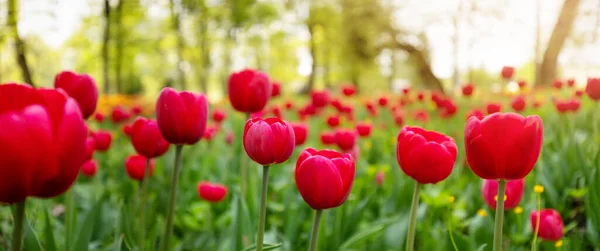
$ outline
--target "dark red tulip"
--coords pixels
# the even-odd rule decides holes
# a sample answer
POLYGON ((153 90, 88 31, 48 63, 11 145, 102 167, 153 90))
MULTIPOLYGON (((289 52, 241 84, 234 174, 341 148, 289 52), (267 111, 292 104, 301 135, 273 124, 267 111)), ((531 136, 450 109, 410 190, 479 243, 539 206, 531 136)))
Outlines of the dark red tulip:
POLYGON ((163 136, 169 143, 178 145, 185 144, 191 145, 199 141, 204 134, 207 125, 208 107, 208 103, 206 97, 202 94, 198 94, 186 91, 178 92, 171 88, 164 88, 161 92, 156 105, 156 119, 160 130, 163 136))
POLYGON ((518 96, 514 98, 511 103, 511 107, 512 107, 514 111, 518 112, 522 112, 524 110, 526 105, 525 100, 523 96, 518 96))
POLYGON ((293 123, 292 126, 294 131, 295 139, 295 144, 296 146, 304 144, 307 138, 308 131, 307 126, 306 124, 302 123, 293 123))
POLYGON ((343 105, 340 100, 336 98, 336 99, 331 100, 330 104, 339 112, 342 112, 343 110, 343 105))
POLYGON ((329 132, 325 131, 327 132, 322 132, 320 135, 320 139, 323 145, 330 145, 335 144, 336 140, 335 139, 335 133, 333 132, 329 132))
POLYGON ((518 85, 520 89, 524 89, 527 85, 527 82, 525 80, 521 80, 517 82, 518 85))
POLYGON ((217 203, 223 200, 226 196, 228 192, 227 186, 220 184, 213 183, 205 181, 203 182, 199 182, 197 186, 198 195, 202 199, 212 203, 217 203))
POLYGON ((95 113, 98 97, 98 90, 95 82, 93 78, 86 74, 79 74, 69 71, 64 71, 56 74, 54 81, 54 87, 62 89, 71 97, 77 101, 81 110, 83 117, 86 119, 95 113))
POLYGON ((231 145, 233 144, 234 140, 234 136, 233 132, 229 131, 226 134, 225 140, 226 144, 231 145))
POLYGON ((339 115, 330 115, 327 119, 326 121, 330 128, 335 128, 340 125, 340 119, 339 115))
POLYGON ((24 201, 28 196, 47 198, 58 196, 67 190, 74 182, 82 165, 87 158, 86 145, 87 131, 80 108, 76 100, 66 95, 63 91, 46 89, 34 89, 27 85, 9 84, 0 85, 0 145, 2 149, 0 153, 0 202, 7 203, 15 203, 24 201))
POLYGON ((431 100, 436 103, 437 103, 441 100, 443 95, 436 91, 432 91, 431 96, 431 100))
POLYGON ((368 102, 365 104, 365 108, 366 107, 368 111, 371 116, 376 116, 377 114, 377 109, 374 103, 370 102, 368 102))
POLYGON ((290 110, 294 108, 294 105, 292 101, 288 101, 284 104, 286 105, 284 105, 286 110, 290 110))
POLYGON ((317 108, 321 108, 326 106, 329 104, 330 100, 330 96, 328 91, 327 90, 323 90, 321 91, 312 91, 311 93, 311 97, 312 105, 317 108))
POLYGON ((356 90, 354 86, 352 85, 346 85, 342 87, 342 91, 343 95, 348 96, 353 96, 355 94, 356 90))
POLYGON ((367 122, 363 123, 360 123, 356 125, 356 129, 360 137, 369 137, 371 133, 372 129, 372 124, 367 122))
POLYGON ((543 209, 538 213, 537 211, 533 211, 530 216, 530 220, 532 228, 532 232, 534 232, 537 226, 538 218, 539 216, 539 226, 538 235, 542 240, 551 241, 556 241, 560 240, 563 236, 564 226, 562 218, 560 214, 556 210, 552 209, 543 209))
POLYGON ((424 96, 425 96, 423 92, 418 92, 417 97, 417 98, 419 101, 423 101, 424 100, 424 96))
POLYGON ((500 112, 502 108, 502 105, 497 103, 490 103, 486 105, 486 110, 488 115, 491 114, 500 112))
POLYGON ((101 113, 97 112, 94 114, 94 118, 98 123, 102 123, 105 119, 105 116, 101 113))
MULTIPOLYGON (((143 156, 139 155, 130 155, 125 162, 126 172, 130 178, 138 181, 142 181, 145 176, 145 171, 147 158, 143 156)), ((154 159, 150 159, 149 168, 149 175, 151 178, 155 166, 154 159)))
POLYGON ((504 66, 501 71, 501 74, 502 78, 507 80, 512 79, 513 75, 515 70, 514 67, 506 66, 504 66))
POLYGON ((553 86, 555 89, 559 89, 559 90, 561 89, 563 84, 562 81, 557 79, 558 80, 554 80, 553 85, 553 86))
POLYGON ((467 115, 466 119, 468 120, 469 118, 474 117, 481 119, 485 116, 484 115, 482 111, 478 109, 474 109, 470 111, 467 115))
POLYGON ((574 96, 578 98, 582 97, 584 93, 584 91, 582 90, 577 90, 574 92, 574 96))
POLYGON ((211 142, 217 132, 217 127, 211 126, 209 126, 205 131, 203 137, 206 141, 211 142))
MULTIPOLYGON (((504 210, 510 210, 518 206, 523 196, 525 185, 525 179, 509 180, 506 185, 505 192, 504 210)), ((498 189, 498 180, 484 180, 482 188, 482 196, 486 204, 492 209, 496 209, 496 203, 500 198, 497 197, 498 189)))
POLYGON ((575 79, 568 79, 567 82, 568 87, 572 87, 575 86, 575 79))
POLYGON ((163 155, 169 149, 169 144, 163 137, 156 121, 148 119, 142 117, 138 117, 135 121, 132 127, 131 132, 131 140, 134 147, 137 153, 147 158, 155 158, 163 155))
POLYGON ((600 78, 588 78, 586 88, 585 90, 589 98, 595 101, 596 101, 600 100, 600 78))
POLYGON ((112 136, 110 132, 108 131, 102 130, 98 130, 100 131, 92 132, 91 135, 94 138, 96 150, 103 152, 107 151, 110 147, 112 140, 112 136))
POLYGON ((382 97, 379 97, 378 102, 379 106, 383 107, 387 106, 388 102, 388 98, 384 96, 380 96, 382 97))
POLYGON ((343 151, 351 151, 356 144, 357 133, 353 130, 345 129, 337 129, 335 133, 335 142, 339 148, 343 151))
POLYGON ((214 109, 212 115, 212 120, 217 123, 221 123, 227 116, 226 112, 224 110, 218 109, 214 109))
POLYGON ((268 118, 264 120, 260 118, 255 118, 247 121, 244 129, 243 140, 244 148, 249 157, 256 162, 264 166, 285 162, 292 154, 295 144, 294 130, 291 124, 278 118, 268 118))
POLYGON ((123 124, 122 130, 123 134, 129 137, 131 137, 132 128, 132 124, 125 124, 124 126, 123 124))
POLYGON ((468 97, 472 95, 474 88, 473 84, 469 83, 463 86, 462 87, 462 92, 463 96, 467 96, 468 97))
POLYGON ((129 112, 122 107, 121 106, 117 106, 115 107, 114 107, 111 113, 111 119, 114 124, 118 124, 119 123, 124 122, 130 119, 131 115, 129 112))
POLYGON ((98 165, 96 160, 90 159, 83 164, 81 168, 81 173, 87 177, 89 178, 94 176, 95 175, 97 171, 98 165))
POLYGON ((307 148, 301 153, 296 162, 295 179, 297 187, 304 201, 313 209, 319 210, 337 207, 343 204, 346 200, 351 191, 355 175, 355 162, 353 158, 350 154, 342 154, 332 150, 324 150, 318 151, 312 148, 307 148))
POLYGON ((440 116, 443 118, 449 118, 456 114, 458 109, 458 106, 452 100, 448 99, 444 99, 439 102, 441 111, 440 112, 440 116))
POLYGON ((476 175, 484 179, 499 179, 512 180, 524 178, 533 168, 540 154, 543 137, 543 123, 540 117, 535 115, 526 117, 513 113, 495 113, 482 118, 472 117, 466 122, 464 139, 467 159, 470 167, 476 175))
POLYGON ((397 139, 396 157, 399 164, 404 173, 421 184, 435 184, 447 178, 451 173, 456 159, 457 149, 455 142, 452 138, 434 131, 427 131, 418 127, 410 127, 406 126, 400 132, 397 139))
POLYGON ((241 112, 248 113, 256 112, 263 109, 272 93, 272 86, 268 77, 267 74, 251 69, 246 69, 239 72, 232 73, 228 81, 228 96, 231 104, 234 109, 241 112))
POLYGON ((276 97, 280 96, 281 88, 281 84, 278 82, 273 82, 272 85, 271 97, 276 97))
POLYGON ((86 141, 85 145, 86 144, 85 148, 86 150, 86 155, 85 160, 89 160, 92 159, 93 155, 94 152, 96 148, 96 144, 94 138, 92 137, 87 137, 86 141))
POLYGON ((404 95, 408 95, 410 91, 410 88, 408 87, 406 87, 402 89, 402 91, 404 95))
POLYGON ((138 105, 134 105, 131 109, 131 113, 136 116, 141 114, 143 110, 142 106, 138 105))

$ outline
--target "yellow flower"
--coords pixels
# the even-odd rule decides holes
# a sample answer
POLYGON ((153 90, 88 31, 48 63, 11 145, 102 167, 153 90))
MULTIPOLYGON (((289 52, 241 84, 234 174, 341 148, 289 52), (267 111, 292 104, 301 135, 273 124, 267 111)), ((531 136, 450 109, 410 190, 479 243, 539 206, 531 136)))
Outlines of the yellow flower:
POLYGON ((562 246, 563 245, 563 241, 561 240, 559 240, 555 242, 555 247, 557 247, 557 248, 562 246))
POLYGON ((519 206, 518 205, 515 209, 514 207, 514 213, 517 214, 521 214, 523 212, 523 208, 519 206))
POLYGON ((487 211, 484 209, 479 209, 477 212, 478 215, 482 217, 488 216, 487 215, 487 211))
MULTIPOLYGON (((498 200, 498 196, 496 195, 494 198, 495 202, 496 201, 498 200)), ((504 195, 504 201, 508 200, 507 199, 507 195, 504 195)))
POLYGON ((540 185, 535 185, 534 188, 534 192, 540 194, 544 192, 544 186, 540 185))
POLYGON ((449 203, 453 203, 455 201, 455 197, 453 196, 449 196, 448 199, 449 203))

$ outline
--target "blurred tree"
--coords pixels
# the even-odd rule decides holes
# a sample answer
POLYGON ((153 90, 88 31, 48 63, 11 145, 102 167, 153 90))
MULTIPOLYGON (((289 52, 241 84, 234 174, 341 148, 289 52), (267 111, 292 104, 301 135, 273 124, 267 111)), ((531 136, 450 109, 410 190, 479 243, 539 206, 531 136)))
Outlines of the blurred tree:
POLYGON ((20 38, 18 28, 18 4, 17 0, 8 0, 7 9, 8 25, 14 41, 15 45, 16 60, 21 70, 23 80, 33 86, 35 86, 32 76, 31 71, 28 64, 26 56, 26 45, 24 41, 20 38))
POLYGON ((116 90, 117 94, 122 92, 122 82, 123 78, 122 74, 123 62, 124 58, 123 57, 123 52, 125 45, 123 27, 124 26, 123 21, 123 9, 125 0, 119 0, 116 10, 114 21, 116 27, 115 36, 116 51, 115 60, 115 68, 116 90))
POLYGON ((180 18, 181 7, 178 3, 174 2, 177 0, 170 0, 170 8, 172 27, 174 33, 175 33, 177 41, 176 51, 177 59, 176 69, 177 71, 177 80, 180 84, 180 88, 183 90, 187 89, 186 78, 184 68, 183 70, 184 65, 183 52, 185 47, 185 43, 184 38, 182 34, 181 27, 180 22, 181 24, 181 16, 180 18))
POLYGON ((102 47, 103 72, 102 77, 103 75, 103 90, 105 95, 109 95, 108 94, 110 90, 109 73, 109 51, 110 29, 111 23, 110 18, 111 8, 109 0, 104 0, 103 17, 104 15, 104 27, 102 47))

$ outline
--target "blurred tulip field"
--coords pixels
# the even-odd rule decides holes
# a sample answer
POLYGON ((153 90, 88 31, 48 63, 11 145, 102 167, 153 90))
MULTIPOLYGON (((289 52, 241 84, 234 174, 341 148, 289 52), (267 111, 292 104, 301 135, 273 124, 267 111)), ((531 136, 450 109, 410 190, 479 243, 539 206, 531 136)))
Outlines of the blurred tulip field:
POLYGON ((310 1, 164 0, 61 0, 35 1, 0 0, 0 251, 188 251, 405 250, 502 251, 539 250, 600 251, 600 63, 596 60, 600 19, 597 0, 482 1, 466 0, 439 1, 345 0, 310 1))

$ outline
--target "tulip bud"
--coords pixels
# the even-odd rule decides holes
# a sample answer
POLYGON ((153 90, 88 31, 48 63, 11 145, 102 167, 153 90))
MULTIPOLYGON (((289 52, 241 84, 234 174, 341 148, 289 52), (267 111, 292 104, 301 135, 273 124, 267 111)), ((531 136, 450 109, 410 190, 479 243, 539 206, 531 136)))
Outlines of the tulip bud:
POLYGON ((212 115, 212 120, 216 123, 221 123, 227 116, 226 112, 222 110, 218 109, 214 109, 212 115))
POLYGON ((518 96, 514 98, 511 103, 511 107, 517 112, 522 112, 525 108, 525 100, 523 96, 518 96))
POLYGON ((338 129, 335 133, 335 142, 340 149, 345 152, 350 151, 352 150, 356 143, 357 134, 354 130, 342 129, 338 129))
POLYGON ((281 88, 281 84, 278 82, 273 82, 272 84, 272 88, 271 97, 276 97, 280 96, 281 88))
POLYGON ((503 79, 508 80, 512 79, 513 75, 515 70, 514 67, 506 66, 504 66, 501 71, 501 75, 503 79))
POLYGON ((213 203, 217 203, 223 200, 226 196, 228 192, 228 190, 226 186, 219 184, 212 183, 208 182, 199 182, 197 186, 198 194, 200 198, 209 202, 213 203))
POLYGON ((81 173, 87 177, 90 178, 92 177, 96 174, 98 165, 96 160, 90 159, 83 164, 81 168, 81 173))
POLYGON ((330 128, 335 128, 340 125, 340 117, 337 115, 332 115, 328 117, 326 121, 330 128))
POLYGON ((206 97, 202 94, 197 94, 185 91, 178 92, 171 88, 164 88, 161 92, 156 105, 156 118, 160 131, 167 142, 178 145, 185 144, 192 145, 199 141, 203 136, 207 126, 208 104, 206 97))
POLYGON ((169 144, 163 137, 156 121, 148 119, 142 117, 138 117, 131 128, 131 141, 136 151, 141 155, 147 158, 153 158, 158 157, 164 154, 169 148, 169 144))
POLYGON ((347 96, 349 97, 354 95, 356 91, 355 87, 351 85, 346 85, 342 87, 342 91, 343 95, 347 96))
POLYGON ((464 96, 468 97, 472 95, 474 87, 473 84, 470 83, 465 85, 462 88, 462 92, 463 96, 464 96))
POLYGON ((114 124, 118 124, 119 123, 124 122, 130 119, 131 115, 130 113, 120 106, 117 106, 113 108, 111 115, 111 119, 114 124))
POLYGON ((85 159, 88 160, 92 159, 94 151, 95 151, 96 147, 96 143, 93 137, 88 137, 86 140, 86 145, 85 147, 86 151, 86 155, 85 159))
POLYGON ((249 157, 256 162, 264 166, 285 162, 292 154, 295 144, 294 130, 291 124, 278 118, 268 118, 264 120, 260 118, 254 118, 247 121, 244 130, 243 138, 244 148, 249 157))
POLYGON ((330 103, 330 96, 328 91, 326 90, 322 90, 324 91, 312 91, 311 94, 311 100, 312 106, 316 107, 317 108, 322 108, 326 106, 330 103))
MULTIPOLYGON (((146 164, 147 158, 139 155, 131 155, 126 159, 125 164, 127 175, 132 179, 139 181, 143 181, 145 174, 146 164)), ((150 159, 149 167, 149 176, 152 176, 155 164, 154 159, 150 159)))
POLYGON ((532 212, 530 216, 530 220, 532 228, 532 232, 535 232, 537 225, 538 220, 538 216, 540 217, 539 221, 539 225, 538 236, 542 239, 548 241, 556 241, 560 240, 563 236, 564 227, 562 219, 560 215, 556 210, 552 209, 542 209, 539 213, 536 211, 532 212))
POLYGON ((304 144, 306 140, 308 131, 306 124, 302 123, 293 123, 292 126, 294 131, 295 139, 295 144, 296 146, 304 144))
POLYGON ((358 133, 361 137, 366 137, 370 136, 372 129, 372 125, 369 123, 360 123, 356 125, 356 129, 358 133))
MULTIPOLYGON (((517 180, 512 180, 508 181, 505 189, 505 193, 504 210, 510 210, 518 206, 523 196, 525 184, 524 179, 519 179, 517 180)), ((485 202, 491 209, 496 209, 496 203, 500 198, 497 197, 498 187, 498 180, 484 180, 482 188, 482 195, 485 202)))
POLYGON ((95 82, 93 78, 86 74, 82 74, 80 75, 70 71, 63 71, 56 75, 54 81, 54 86, 55 88, 64 90, 67 94, 77 101, 81 110, 83 117, 86 119, 95 113, 98 97, 98 90, 95 82))
POLYGON ((333 132, 322 132, 320 135, 320 139, 323 145, 330 145, 335 143, 335 133, 333 132))
POLYGON ((97 112, 94 114, 94 118, 98 123, 102 123, 105 119, 105 115, 101 113, 97 112))
POLYGON ((232 73, 228 81, 228 96, 231 104, 234 109, 241 112, 248 113, 256 112, 262 110, 265 106, 269 98, 272 94, 272 86, 268 77, 265 73, 251 69, 246 69, 239 72, 232 73))
POLYGON ((585 90, 589 98, 595 101, 596 101, 600 100, 600 78, 589 78, 587 81, 586 89, 585 90))
POLYGON ((487 104, 486 107, 487 113, 488 115, 491 114, 500 112, 502 108, 502 106, 501 104, 493 103, 489 103, 491 104, 487 104))
POLYGON ((95 149, 99 151, 103 152, 107 151, 110 147, 112 140, 112 136, 110 132, 102 130, 98 131, 94 132, 93 131, 91 135, 95 142, 95 149))

